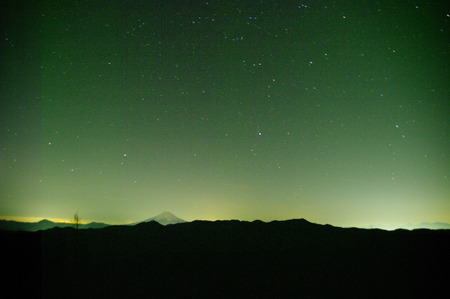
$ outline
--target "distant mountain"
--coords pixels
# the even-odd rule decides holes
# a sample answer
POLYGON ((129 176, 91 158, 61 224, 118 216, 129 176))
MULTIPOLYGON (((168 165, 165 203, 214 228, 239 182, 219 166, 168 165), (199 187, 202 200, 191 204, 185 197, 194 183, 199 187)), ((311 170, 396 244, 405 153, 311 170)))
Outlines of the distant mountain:
POLYGON ((446 223, 439 222, 435 222, 433 223, 425 223, 415 224, 395 225, 377 225, 365 226, 362 228, 379 228, 387 230, 405 229, 409 230, 420 229, 433 229, 431 230, 440 229, 450 229, 450 224, 446 223))
POLYGON ((81 223, 80 228, 84 228, 86 229, 91 228, 96 229, 103 228, 109 226, 109 224, 98 222, 92 222, 87 224, 82 224, 81 223))
MULTIPOLYGON (((0 220, 0 230, 19 231, 36 231, 49 229, 57 227, 63 228, 68 227, 74 227, 74 224, 70 223, 58 222, 53 222, 46 219, 40 220, 42 221, 32 223, 28 222, 22 222, 7 220, 0 220)), ((79 224, 79 229, 99 228, 103 228, 110 225, 104 223, 92 222, 87 224, 79 224)))
POLYGON ((175 224, 179 223, 183 223, 188 222, 172 214, 171 212, 166 211, 158 215, 147 219, 139 223, 155 221, 161 224, 162 225, 175 224))
POLYGON ((413 229, 420 228, 437 229, 450 229, 450 224, 446 223, 436 222, 434 223, 421 223, 418 225, 411 225, 415 228, 413 229))

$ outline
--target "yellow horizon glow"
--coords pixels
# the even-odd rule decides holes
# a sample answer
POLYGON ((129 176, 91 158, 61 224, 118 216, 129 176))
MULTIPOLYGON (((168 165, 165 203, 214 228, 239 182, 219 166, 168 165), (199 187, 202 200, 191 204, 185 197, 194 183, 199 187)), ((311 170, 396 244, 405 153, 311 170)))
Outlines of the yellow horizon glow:
MULTIPOLYGON (((62 223, 67 223, 71 224, 74 222, 70 219, 59 218, 49 217, 39 217, 19 216, 0 216, 0 219, 27 223, 35 223, 45 219, 53 222, 62 223)), ((94 221, 80 219, 82 220, 78 223, 83 224, 87 224, 94 221)))

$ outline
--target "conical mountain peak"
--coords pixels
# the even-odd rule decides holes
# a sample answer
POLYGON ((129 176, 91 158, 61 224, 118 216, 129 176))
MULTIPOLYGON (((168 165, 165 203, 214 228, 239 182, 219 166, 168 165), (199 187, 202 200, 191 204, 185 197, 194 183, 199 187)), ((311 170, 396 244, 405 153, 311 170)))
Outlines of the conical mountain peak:
POLYGON ((164 211, 164 212, 158 215, 147 219, 142 222, 146 222, 155 221, 163 225, 171 224, 182 223, 186 222, 186 221, 180 218, 179 218, 170 212, 168 211, 164 211))

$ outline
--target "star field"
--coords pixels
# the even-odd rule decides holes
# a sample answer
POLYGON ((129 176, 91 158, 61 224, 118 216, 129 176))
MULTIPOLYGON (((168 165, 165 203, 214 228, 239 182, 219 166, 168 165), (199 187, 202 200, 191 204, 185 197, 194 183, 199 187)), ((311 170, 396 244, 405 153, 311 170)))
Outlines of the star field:
POLYGON ((76 210, 85 219, 116 223, 136 222, 167 209, 184 219, 221 219, 264 220, 304 218, 314 222, 348 226, 449 221, 449 133, 448 44, 450 12, 443 4, 422 1, 249 1, 83 1, 26 3, 17 0, 6 5, 2 13, 1 57, 0 158, 0 217, 70 218, 76 210))

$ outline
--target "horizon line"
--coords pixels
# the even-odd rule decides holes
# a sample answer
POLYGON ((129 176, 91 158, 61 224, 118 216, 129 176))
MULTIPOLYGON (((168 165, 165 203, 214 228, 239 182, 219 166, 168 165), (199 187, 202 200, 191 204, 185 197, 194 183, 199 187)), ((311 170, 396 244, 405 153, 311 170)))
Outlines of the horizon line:
MULTIPOLYGON (((312 223, 322 225, 331 225, 336 227, 349 228, 378 229, 390 230, 401 229, 421 228, 420 225, 424 225, 429 224, 429 225, 438 224, 450 225, 450 223, 439 221, 432 221, 434 222, 425 221, 418 223, 394 224, 391 223, 387 224, 379 224, 357 225, 344 226, 327 223, 321 223, 309 221, 308 219, 301 217, 297 218, 281 219, 275 219, 267 221, 259 219, 247 220, 243 220, 234 218, 226 219, 196 219, 189 221, 185 220, 186 222, 201 221, 230 221, 235 220, 243 222, 247 222, 260 221, 267 223, 275 221, 283 221, 304 219, 305 220, 312 223)), ((69 219, 50 217, 36 217, 22 216, 24 217, 16 216, 0 216, 0 220, 11 221, 26 223, 35 223, 39 222, 43 220, 47 220, 56 223, 73 224, 73 220, 69 219)), ((143 221, 133 221, 122 223, 110 223, 101 221, 91 220, 85 220, 81 219, 80 224, 85 225, 92 223, 103 223, 107 225, 125 225, 136 224, 143 221)))

